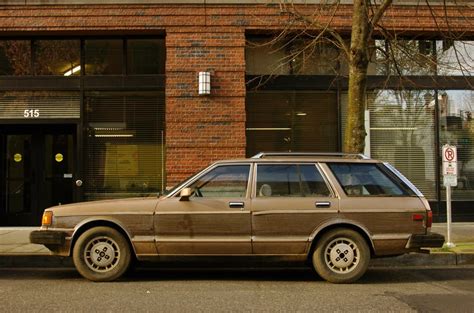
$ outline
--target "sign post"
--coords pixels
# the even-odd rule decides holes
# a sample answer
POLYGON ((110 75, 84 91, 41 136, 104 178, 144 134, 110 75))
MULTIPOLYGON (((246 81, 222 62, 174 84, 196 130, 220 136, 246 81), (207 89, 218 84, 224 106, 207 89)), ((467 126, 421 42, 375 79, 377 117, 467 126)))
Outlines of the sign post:
POLYGON ((443 182, 446 189, 447 218, 447 247, 454 247, 455 245, 451 240, 451 187, 457 186, 457 150, 456 146, 452 146, 447 144, 443 145, 442 152, 442 162, 443 182))

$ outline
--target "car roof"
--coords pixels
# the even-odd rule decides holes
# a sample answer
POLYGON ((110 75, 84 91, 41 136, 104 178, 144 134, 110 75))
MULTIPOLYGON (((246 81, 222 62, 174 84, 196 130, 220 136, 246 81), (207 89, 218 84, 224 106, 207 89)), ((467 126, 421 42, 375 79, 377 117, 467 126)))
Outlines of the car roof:
POLYGON ((381 161, 373 159, 361 154, 328 153, 290 153, 292 152, 276 153, 273 152, 269 153, 262 152, 250 158, 226 160, 217 161, 216 164, 227 163, 236 163, 240 162, 245 163, 264 163, 287 162, 333 162, 356 163, 380 163, 381 161))

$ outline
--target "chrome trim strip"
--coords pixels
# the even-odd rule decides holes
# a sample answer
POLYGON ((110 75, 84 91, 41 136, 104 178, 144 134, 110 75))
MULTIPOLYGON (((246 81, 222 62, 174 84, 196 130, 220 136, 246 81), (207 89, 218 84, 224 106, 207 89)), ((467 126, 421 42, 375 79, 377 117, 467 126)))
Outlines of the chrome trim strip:
POLYGON ((199 238, 184 237, 180 238, 168 236, 155 236, 156 244, 165 243, 173 243, 177 242, 188 243, 193 244, 202 242, 203 243, 220 243, 224 242, 229 243, 233 242, 238 243, 250 243, 251 241, 250 236, 245 238, 239 237, 229 237, 223 238, 219 237, 211 238, 207 238, 203 237, 199 238))
POLYGON ((83 216, 90 216, 91 218, 98 217, 110 216, 123 215, 152 215, 155 213, 152 211, 135 211, 127 212, 119 211, 115 211, 113 212, 96 212, 92 213, 88 212, 76 212, 69 214, 64 214, 60 215, 54 214, 55 217, 64 217, 83 216))
POLYGON ((373 241, 374 240, 403 240, 407 239, 412 235, 410 234, 376 234, 372 236, 373 241))
POLYGON ((337 209, 312 209, 310 210, 274 210, 262 211, 252 212, 252 215, 257 216, 263 215, 278 214, 306 214, 327 213, 333 213, 337 212, 337 209))
POLYGON ((424 197, 423 193, 411 182, 400 172, 392 165, 390 163, 386 162, 382 163, 394 174, 408 186, 418 197, 424 197))
POLYGON ((143 243, 152 242, 152 244, 155 240, 155 237, 153 236, 136 236, 131 239, 132 242, 139 242, 143 243))
POLYGON ((189 215, 204 214, 248 214, 251 212, 249 211, 241 210, 231 211, 229 208, 229 211, 224 210, 222 211, 168 211, 161 212, 159 211, 155 212, 156 215, 180 215, 185 214, 189 215))
POLYGON ((252 242, 259 243, 270 243, 289 242, 308 242, 308 237, 304 236, 300 237, 270 237, 256 236, 252 236, 252 242))

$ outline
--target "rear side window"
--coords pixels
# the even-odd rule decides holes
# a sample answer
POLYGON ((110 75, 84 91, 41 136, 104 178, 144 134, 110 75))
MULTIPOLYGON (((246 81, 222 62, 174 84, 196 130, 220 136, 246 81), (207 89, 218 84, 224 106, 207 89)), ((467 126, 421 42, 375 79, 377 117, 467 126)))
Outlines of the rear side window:
POLYGON ((347 195, 350 196, 409 196, 410 194, 399 184, 386 175, 377 164, 337 163, 332 163, 328 165, 334 174, 347 195))
POLYGON ((330 192, 323 178, 315 165, 311 164, 280 164, 276 165, 258 165, 257 170, 257 197, 314 197, 329 196, 330 192))

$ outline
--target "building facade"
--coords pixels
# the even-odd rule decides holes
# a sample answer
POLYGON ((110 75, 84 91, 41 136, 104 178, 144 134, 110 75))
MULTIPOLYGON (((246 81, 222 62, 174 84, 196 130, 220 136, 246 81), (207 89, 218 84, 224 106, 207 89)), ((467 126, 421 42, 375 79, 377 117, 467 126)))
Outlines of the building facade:
MULTIPOLYGON (((260 151, 341 151, 347 113, 347 64, 339 50, 323 42, 308 52, 303 48, 310 38, 303 36, 297 40, 289 36, 277 43, 272 40, 286 27, 289 18, 282 5, 259 1, 174 1, 2 0, 0 8, 0 226, 38 225, 43 209, 52 205, 111 198, 155 195, 217 159, 251 156, 260 151), (209 72, 211 79, 210 95, 198 94, 198 72, 209 72)), ((454 221, 474 220, 474 123, 473 119, 474 8, 461 2, 446 7, 436 3, 431 7, 395 2, 382 21, 398 43, 397 48, 381 37, 371 43, 375 48, 369 69, 366 120, 366 153, 394 164, 424 192, 432 206, 436 220, 444 220, 445 205, 441 174, 440 149, 444 143, 457 144, 459 154, 459 184, 453 195, 454 221)), ((352 4, 343 2, 335 15, 322 15, 343 37, 350 38, 352 4)), ((318 3, 301 5, 301 10, 313 11, 318 3)))

